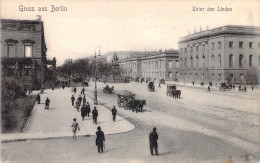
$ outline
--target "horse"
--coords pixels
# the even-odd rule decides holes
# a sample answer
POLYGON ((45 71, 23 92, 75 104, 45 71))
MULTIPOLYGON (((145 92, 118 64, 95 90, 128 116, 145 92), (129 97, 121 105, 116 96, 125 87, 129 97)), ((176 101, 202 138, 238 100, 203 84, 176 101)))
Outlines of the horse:
POLYGON ((142 112, 143 106, 146 105, 146 100, 132 100, 130 103, 130 107, 134 113, 135 110, 137 114, 137 112, 142 112))
POLYGON ((175 99, 178 98, 180 99, 181 93, 181 91, 179 90, 172 90, 168 93, 171 93, 174 99, 175 97, 175 99))

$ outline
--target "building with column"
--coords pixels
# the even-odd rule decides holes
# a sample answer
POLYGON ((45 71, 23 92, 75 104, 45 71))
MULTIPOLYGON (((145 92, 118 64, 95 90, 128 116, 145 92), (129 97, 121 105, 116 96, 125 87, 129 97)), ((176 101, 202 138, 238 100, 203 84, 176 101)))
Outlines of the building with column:
POLYGON ((179 41, 180 79, 183 82, 193 83, 191 82, 208 84, 210 81, 214 84, 224 82, 228 83, 253 84, 259 83, 260 76, 259 72, 260 64, 260 27, 242 26, 237 26, 229 25, 209 30, 203 31, 180 38, 179 41))
POLYGON ((152 52, 147 52, 138 56, 138 55, 131 57, 119 60, 118 62, 123 76, 129 76, 133 78, 145 78, 149 77, 153 80, 158 80, 162 79, 169 80, 176 80, 177 82, 179 75, 179 68, 178 51, 176 50, 164 50, 166 51, 152 52))
POLYGON ((45 81, 50 80, 55 82, 56 78, 56 58, 50 60, 46 58, 46 54, 47 50, 45 41, 43 21, 39 20, 19 20, 5 19, 1 19, 0 27, 1 31, 1 53, 2 73, 2 77, 14 77, 18 79, 27 87, 35 89, 40 89, 43 85, 45 81))

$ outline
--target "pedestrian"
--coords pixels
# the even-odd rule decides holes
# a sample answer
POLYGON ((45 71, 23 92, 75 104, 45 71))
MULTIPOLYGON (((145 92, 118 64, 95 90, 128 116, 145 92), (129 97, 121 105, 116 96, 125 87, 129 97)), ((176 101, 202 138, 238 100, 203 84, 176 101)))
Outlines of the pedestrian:
POLYGON ((86 98, 84 94, 83 101, 83 105, 87 104, 86 103, 86 98))
POLYGON ((78 123, 76 122, 76 118, 74 118, 73 121, 72 126, 71 124, 73 135, 73 139, 76 141, 77 138, 76 137, 77 128, 80 132, 80 129, 78 123))
POLYGON ((87 108, 86 111, 86 116, 90 117, 89 114, 91 111, 91 109, 89 103, 87 101, 86 108, 87 108))
POLYGON ((65 87, 64 82, 62 85, 63 90, 65 87))
POLYGON ((93 123, 97 124, 98 111, 97 110, 95 106, 94 109, 92 112, 93 119, 93 123))
POLYGON ((76 86, 73 90, 73 91, 75 95, 77 91, 76 86))
POLYGON ((114 105, 112 110, 111 110, 113 118, 114 123, 116 118, 117 112, 117 111, 114 105))
POLYGON ((40 96, 40 95, 39 92, 36 98, 36 102, 37 101, 39 105, 40 103, 40 99, 41 101, 40 96))
POLYGON ((79 104, 80 105, 81 105, 82 99, 81 95, 80 94, 78 98, 79 104))
POLYGON ((149 137, 150 143, 150 147, 151 155, 153 155, 154 157, 153 150, 155 147, 155 151, 156 155, 160 155, 158 153, 158 145, 157 141, 158 139, 158 135, 156 131, 156 128, 154 127, 152 132, 150 133, 149 137))
POLYGON ((251 87, 253 93, 254 88, 253 84, 251 87))
POLYGON ((80 103, 77 99, 76 103, 76 107, 78 113, 80 108, 80 103))
POLYGON ((247 89, 246 84, 244 87, 244 90, 246 93, 247 89))
POLYGON ((47 98, 45 102, 45 109, 48 110, 49 110, 49 105, 50 101, 48 97, 47 98))
POLYGON ((207 92, 210 92, 210 86, 208 86, 208 88, 207 92))
POLYGON ((160 82, 158 88, 161 88, 160 82))
POLYGON ((193 84, 194 87, 194 81, 192 82, 193 84))
POLYGON ((96 140, 96 145, 98 148, 98 153, 103 153, 103 147, 105 139, 104 132, 102 131, 100 126, 99 125, 97 129, 98 131, 96 133, 96 137, 97 135, 96 140))
POLYGON ((72 106, 74 106, 75 98, 73 94, 71 98, 72 106))
POLYGON ((86 112, 87 109, 85 105, 84 104, 81 108, 81 116, 83 121, 86 115, 87 110, 86 112))
POLYGON ((235 83, 233 86, 233 91, 235 88, 235 83))
POLYGON ((82 93, 84 96, 85 90, 84 86, 81 91, 81 95, 82 93))

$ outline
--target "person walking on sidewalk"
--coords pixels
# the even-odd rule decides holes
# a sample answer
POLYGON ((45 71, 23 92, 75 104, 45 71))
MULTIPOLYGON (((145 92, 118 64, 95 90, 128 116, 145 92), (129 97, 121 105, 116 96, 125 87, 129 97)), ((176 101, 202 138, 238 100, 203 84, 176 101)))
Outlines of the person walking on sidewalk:
POLYGON ((39 92, 36 98, 36 102, 37 101, 39 105, 40 103, 41 97, 40 99, 40 95, 39 92))
POLYGON ((210 86, 208 86, 207 92, 210 92, 210 86))
POLYGON ((80 106, 80 103, 78 99, 76 102, 76 108, 79 113, 80 106))
POLYGON ((80 105, 81 105, 82 99, 81 94, 78 98, 79 104, 80 105))
POLYGON ((93 119, 93 123, 97 124, 98 111, 97 110, 95 106, 94 109, 92 112, 93 119))
POLYGON ((90 117, 89 114, 91 111, 91 109, 89 103, 87 101, 86 108, 86 116, 90 117))
POLYGON ((114 105, 112 110, 111 110, 113 118, 114 123, 115 122, 117 111, 114 105))
POLYGON ((83 105, 87 104, 86 103, 86 98, 84 94, 83 99, 83 105))
POLYGON ((252 91, 252 93, 254 89, 254 85, 251 86, 252 91))
POLYGON ((71 125, 73 134, 73 138, 76 142, 77 137, 76 139, 76 134, 77 130, 81 131, 80 130, 78 123, 76 122, 76 118, 74 118, 73 121, 72 125, 71 125))
POLYGON ((81 91, 81 94, 84 95, 85 95, 85 88, 83 87, 81 91))
POLYGON ((48 97, 47 98, 45 102, 45 109, 48 110, 49 110, 49 107, 50 101, 48 97))
POLYGON ((75 98, 73 94, 71 98, 72 106, 74 106, 74 104, 75 98))
POLYGON ((81 108, 81 116, 83 121, 86 115, 86 109, 87 109, 85 105, 84 104, 81 108))
POLYGON ((77 89, 76 86, 73 90, 74 94, 76 94, 77 89))
POLYGON ((161 88, 160 82, 158 88, 161 88))
POLYGON ((99 125, 97 129, 98 131, 96 133, 96 137, 97 135, 96 140, 96 145, 98 148, 98 153, 103 153, 103 147, 105 139, 104 133, 105 132, 101 131, 101 127, 99 125))
POLYGON ((149 137, 150 143, 150 147, 151 155, 153 155, 154 157, 153 150, 155 147, 155 151, 156 155, 160 155, 158 153, 158 146, 157 142, 158 138, 158 135, 156 131, 156 128, 154 127, 152 132, 150 133, 149 137))

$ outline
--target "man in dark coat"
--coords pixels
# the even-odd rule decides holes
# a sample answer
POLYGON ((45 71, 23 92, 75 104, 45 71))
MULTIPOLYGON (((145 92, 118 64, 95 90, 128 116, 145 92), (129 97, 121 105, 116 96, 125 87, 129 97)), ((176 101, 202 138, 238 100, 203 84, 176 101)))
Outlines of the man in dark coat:
POLYGON ((78 97, 79 105, 81 105, 82 99, 82 97, 80 96, 78 97))
POLYGON ((97 129, 98 131, 96 133, 97 137, 96 138, 96 145, 98 148, 98 153, 103 153, 103 143, 105 140, 104 132, 100 130, 102 129, 101 128, 99 125, 97 129))
POLYGON ((111 110, 113 118, 114 123, 115 122, 117 111, 114 105, 112 110, 111 110))
POLYGON ((81 94, 83 94, 84 96, 85 90, 84 86, 82 90, 81 89, 81 94))
POLYGON ((91 111, 91 109, 89 103, 87 101, 86 108, 86 116, 90 117, 89 114, 91 111))
POLYGON ((86 98, 84 94, 83 101, 83 105, 87 104, 86 103, 86 98))
POLYGON ((49 110, 49 106, 50 100, 49 101, 48 96, 45 102, 45 109, 48 110, 49 110))
POLYGON ((84 104, 81 108, 81 115, 83 121, 86 115, 87 109, 85 105, 84 104))
POLYGON ((93 123, 97 124, 97 120, 98 112, 96 109, 96 108, 95 106, 93 112, 92 110, 93 119, 93 123))
POLYGON ((76 95, 77 88, 76 90, 76 86, 73 90, 76 95))
POLYGON ((71 98, 72 106, 74 106, 74 104, 75 98, 73 94, 71 98))
POLYGON ((38 103, 39 105, 40 103, 40 99, 41 101, 40 96, 40 95, 39 92, 36 98, 36 99, 38 103))
POLYGON ((156 131, 156 129, 154 126, 153 130, 154 131, 150 133, 149 137, 150 143, 150 147, 151 155, 155 155, 153 153, 153 148, 155 148, 155 151, 156 155, 160 155, 158 153, 158 146, 157 142, 158 138, 158 135, 156 131))

